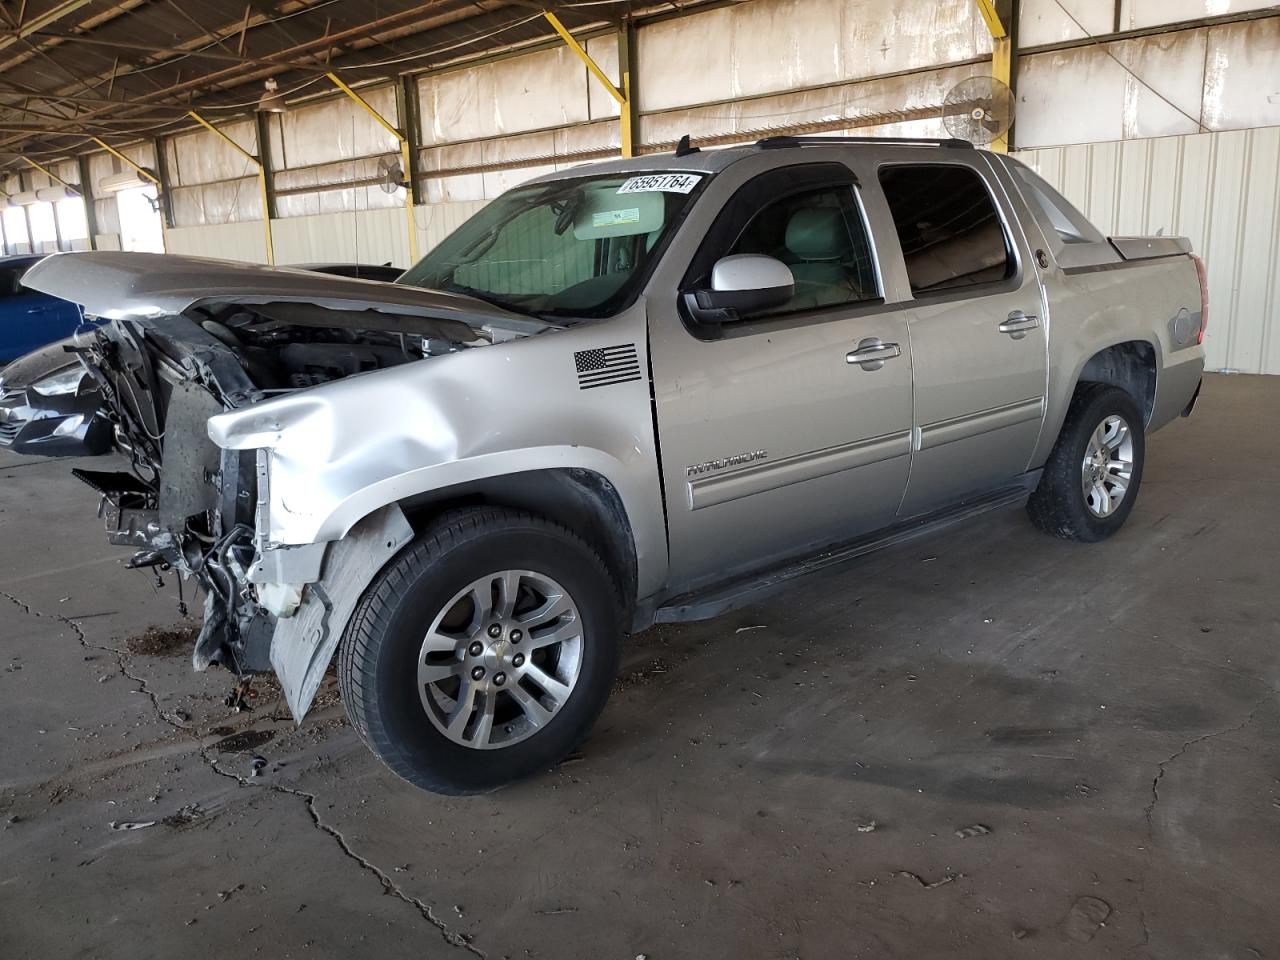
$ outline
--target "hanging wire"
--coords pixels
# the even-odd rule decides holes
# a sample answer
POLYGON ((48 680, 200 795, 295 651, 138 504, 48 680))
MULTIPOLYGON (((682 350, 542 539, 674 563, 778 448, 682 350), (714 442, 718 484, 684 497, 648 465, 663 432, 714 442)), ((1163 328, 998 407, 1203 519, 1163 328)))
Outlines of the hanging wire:
POLYGON ((1101 38, 1091 35, 1084 26, 1060 0, 1053 1, 1091 44, 1099 49, 1139 83, 1167 105, 1186 118, 1196 124, 1198 132, 1212 132, 1211 128, 1207 127, 1200 118, 1192 116, 1163 94, 1115 55, 1101 38))

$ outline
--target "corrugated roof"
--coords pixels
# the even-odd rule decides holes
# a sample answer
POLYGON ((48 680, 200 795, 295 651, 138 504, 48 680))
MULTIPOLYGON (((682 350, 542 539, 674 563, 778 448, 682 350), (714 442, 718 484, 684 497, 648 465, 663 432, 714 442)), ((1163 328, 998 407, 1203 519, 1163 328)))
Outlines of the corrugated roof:
MULTIPOLYGON (((252 112, 267 77, 276 79, 282 92, 295 97, 328 91, 323 72, 334 69, 351 85, 425 71, 521 45, 553 40, 556 36, 537 2, 492 0, 265 0, 203 0, 197 5, 178 0, 28 0, 18 15, 13 4, 0 5, 0 165, 8 165, 24 153, 39 158, 78 152, 94 135, 115 142, 160 135, 191 124, 185 112, 194 107, 214 118, 252 112)), ((578 3, 548 4, 571 30, 604 27, 630 16, 699 5, 702 1, 655 4, 653 0, 584 0, 578 3)))

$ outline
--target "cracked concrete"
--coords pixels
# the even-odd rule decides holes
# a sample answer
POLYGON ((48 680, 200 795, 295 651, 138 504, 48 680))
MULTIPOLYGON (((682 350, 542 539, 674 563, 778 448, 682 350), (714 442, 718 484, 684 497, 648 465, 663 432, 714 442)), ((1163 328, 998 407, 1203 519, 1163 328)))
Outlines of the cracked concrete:
POLYGON ((430 906, 418 898, 405 893, 385 871, 354 850, 340 830, 324 821, 316 809, 317 797, 313 793, 269 782, 257 782, 221 768, 216 759, 210 756, 206 747, 201 751, 204 758, 214 772, 221 776, 235 780, 243 787, 259 787, 302 799, 315 828, 332 837, 344 855, 377 878, 385 892, 417 910, 422 917, 439 931, 445 942, 483 958, 487 955, 472 945, 468 937, 454 932, 442 921, 435 916, 430 906))
MULTIPOLYGON (((331 837, 346 856, 375 876, 386 892, 417 910, 426 921, 439 930, 445 942, 481 957, 486 955, 471 945, 466 937, 453 931, 434 915, 430 907, 418 898, 405 894, 385 872, 352 849, 341 831, 323 821, 316 809, 316 797, 312 793, 274 783, 246 778, 221 768, 216 758, 210 754, 211 741, 198 742, 199 754, 215 774, 234 780, 243 787, 260 787, 301 799, 316 828, 331 837)), ((183 733, 199 737, 190 726, 177 721, 162 709, 154 693, 149 690, 146 679, 129 672, 128 654, 119 648, 91 642, 79 623, 67 617, 38 610, 19 598, 0 589, 0 598, 6 599, 31 616, 59 621, 71 629, 82 647, 108 653, 114 656, 120 675, 138 685, 138 691, 148 697, 157 718, 183 733)))
POLYGON ((1280 523, 1272 480, 1280 471, 1280 440, 1250 425, 1280 415, 1280 380, 1211 378, 1196 416, 1151 439, 1144 493, 1123 535, 1093 548, 1040 538, 1015 514, 875 557, 720 622, 651 631, 629 645, 622 686, 576 761, 498 794, 465 800, 428 796, 396 780, 371 759, 344 720, 331 683, 306 725, 279 722, 269 692, 245 715, 225 710, 226 674, 191 674, 188 653, 130 654, 124 640, 149 626, 177 623, 176 590, 120 568, 93 519, 94 495, 66 476, 68 464, 0 462, 0 888, 0 955, 8 957, 443 956, 598 958, 990 956, 1188 958, 1265 955, 1280 938, 1272 893, 1280 883, 1280 697, 1280 523), (1111 911, 1100 926, 1066 924, 1076 904, 1099 900, 1111 911), (1206 495, 1209 478, 1230 475, 1231 497, 1206 495), (990 832, 961 838, 955 831, 980 822, 990 832))

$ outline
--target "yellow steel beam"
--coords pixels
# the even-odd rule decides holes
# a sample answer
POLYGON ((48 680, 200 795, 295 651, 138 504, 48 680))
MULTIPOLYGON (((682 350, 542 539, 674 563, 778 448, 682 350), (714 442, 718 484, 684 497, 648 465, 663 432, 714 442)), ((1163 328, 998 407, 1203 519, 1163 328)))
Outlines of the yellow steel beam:
POLYGON ((225 142, 245 158, 259 167, 263 166, 260 158, 246 150, 235 141, 213 125, 194 110, 189 110, 188 114, 202 126, 225 142))
MULTIPOLYGON (((1011 76, 1012 42, 1010 37, 993 37, 992 77, 1007 86, 1011 86, 1011 76)), ((995 152, 1008 153, 1008 133, 1006 132, 992 142, 989 148, 995 152)))
POLYGON ((627 99, 625 92, 613 84, 590 56, 582 45, 575 39, 556 15, 548 10, 544 10, 543 15, 570 48, 584 63, 588 69, 604 87, 609 94, 621 105, 625 106, 627 99))
MULTIPOLYGON (((992 64, 992 77, 1007 86, 1011 86, 1012 40, 1005 25, 995 7, 994 0, 975 0, 992 38, 993 47, 992 64)), ((1008 137, 1006 133, 992 142, 989 148, 995 152, 1006 153, 1008 149, 1008 137)))
POLYGON ((631 106, 632 87, 630 71, 622 65, 621 80, 621 87, 615 86, 586 50, 572 35, 555 13, 549 10, 544 10, 543 15, 570 49, 575 53, 606 91, 620 106, 620 139, 622 156, 629 157, 634 155, 634 135, 631 106))
POLYGON ((270 265, 274 265, 274 248, 266 176, 266 167, 263 159, 247 151, 235 141, 209 122, 194 110, 189 110, 188 114, 202 126, 225 142, 245 158, 256 166, 264 228, 266 262, 270 265))
POLYGON ((98 137, 90 137, 94 142, 118 159, 135 170, 142 177, 150 181, 158 187, 162 186, 158 177, 98 137))
POLYGON ((975 0, 975 1, 992 37, 997 39, 1008 37, 1007 30, 995 7, 994 0, 975 0))
POLYGON ((25 162, 51 179, 61 184, 66 188, 78 196, 80 196, 81 192, 80 188, 68 182, 56 174, 46 167, 24 155, 22 158, 25 162))
MULTIPOLYGON (((406 179, 412 176, 412 170, 410 154, 410 143, 406 131, 402 131, 392 124, 377 110, 333 72, 329 72, 325 75, 344 93, 367 112, 398 141, 401 155, 401 167, 406 179)), ((418 259, 418 250, 413 195, 413 183, 408 183, 406 190, 405 206, 407 223, 409 255, 411 263, 416 263, 418 259)))

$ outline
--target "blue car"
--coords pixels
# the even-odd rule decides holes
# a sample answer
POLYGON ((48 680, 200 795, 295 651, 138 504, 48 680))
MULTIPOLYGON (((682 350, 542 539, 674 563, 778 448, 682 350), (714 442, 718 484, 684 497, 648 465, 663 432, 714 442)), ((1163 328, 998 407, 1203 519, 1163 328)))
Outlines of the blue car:
POLYGON ((81 309, 77 304, 26 288, 21 280, 29 268, 42 259, 41 255, 0 256, 0 366, 49 343, 64 339, 85 323, 81 309))

